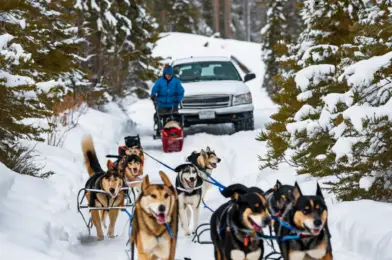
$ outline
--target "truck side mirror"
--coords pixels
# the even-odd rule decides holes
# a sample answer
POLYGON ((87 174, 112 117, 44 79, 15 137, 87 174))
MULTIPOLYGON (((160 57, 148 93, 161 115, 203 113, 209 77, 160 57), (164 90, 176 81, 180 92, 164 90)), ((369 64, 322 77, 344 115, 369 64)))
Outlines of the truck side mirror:
POLYGON ((256 78, 256 77, 255 73, 250 73, 246 74, 244 78, 244 82, 247 82, 256 78))

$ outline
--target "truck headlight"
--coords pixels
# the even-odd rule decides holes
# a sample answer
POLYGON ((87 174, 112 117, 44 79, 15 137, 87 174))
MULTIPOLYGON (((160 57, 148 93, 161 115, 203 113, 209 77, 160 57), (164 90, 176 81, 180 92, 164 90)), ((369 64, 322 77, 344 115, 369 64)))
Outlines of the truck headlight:
POLYGON ((252 96, 250 92, 247 92, 249 93, 234 96, 233 99, 233 106, 237 105, 246 104, 252 103, 252 96))

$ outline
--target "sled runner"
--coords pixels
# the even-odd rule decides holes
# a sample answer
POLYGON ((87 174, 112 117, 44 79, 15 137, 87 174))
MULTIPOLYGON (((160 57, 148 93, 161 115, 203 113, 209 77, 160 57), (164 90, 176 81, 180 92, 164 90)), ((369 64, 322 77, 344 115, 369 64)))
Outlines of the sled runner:
MULTIPOLYGON (((132 200, 129 194, 129 192, 126 193, 126 198, 124 204, 125 205, 114 207, 109 207, 105 208, 99 207, 91 207, 88 203, 88 199, 87 201, 86 195, 88 192, 93 193, 97 193, 108 194, 104 190, 92 189, 83 188, 79 190, 77 197, 77 209, 81 216, 88 230, 88 234, 90 237, 93 225, 91 217, 90 217, 88 221, 86 220, 85 216, 82 211, 82 209, 88 209, 89 211, 94 210, 106 210, 108 211, 112 209, 120 209, 118 210, 132 209, 132 212, 135 205, 133 202, 134 200, 135 202, 135 198, 132 200)), ((123 187, 122 190, 130 191, 129 190, 131 189, 127 187, 123 187)), ((142 181, 137 181, 138 183, 142 181)))

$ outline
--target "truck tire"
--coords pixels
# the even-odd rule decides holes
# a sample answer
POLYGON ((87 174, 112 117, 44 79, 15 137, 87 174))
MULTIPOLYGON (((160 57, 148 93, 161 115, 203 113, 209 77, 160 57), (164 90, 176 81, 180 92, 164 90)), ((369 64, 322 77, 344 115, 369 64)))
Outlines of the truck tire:
POLYGON ((236 132, 245 131, 250 131, 254 130, 254 122, 253 113, 250 117, 234 123, 234 127, 236 132))

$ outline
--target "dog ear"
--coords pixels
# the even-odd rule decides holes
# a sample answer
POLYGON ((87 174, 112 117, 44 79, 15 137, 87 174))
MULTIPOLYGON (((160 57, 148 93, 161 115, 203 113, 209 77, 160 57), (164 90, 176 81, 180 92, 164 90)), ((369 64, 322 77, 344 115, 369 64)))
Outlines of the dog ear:
POLYGON ((183 164, 179 165, 173 170, 178 173, 182 171, 185 167, 190 166, 190 164, 183 164))
POLYGON ((169 187, 173 187, 173 185, 168 177, 163 171, 159 171, 159 174, 164 184, 169 187))
POLYGON ((114 163, 110 160, 108 160, 107 163, 107 167, 108 171, 110 171, 114 170, 115 166, 114 168, 114 163))
POLYGON ((145 195, 146 193, 147 188, 150 186, 149 176, 147 175, 143 178, 142 187, 142 191, 145 195))
POLYGON ((300 188, 297 182, 295 182, 293 193, 294 199, 297 201, 302 195, 301 189, 300 188))
POLYGON ((282 185, 280 181, 278 179, 273 189, 275 190, 279 189, 282 185))
POLYGON ((201 168, 205 168, 206 167, 205 162, 208 158, 207 154, 204 150, 203 148, 200 153, 201 157, 199 156, 196 161, 196 162, 201 168))
POLYGON ((226 198, 233 198, 236 200, 238 200, 239 195, 242 195, 248 193, 249 191, 247 187, 241 184, 234 184, 230 185, 220 192, 226 198))
POLYGON ((324 197, 322 193, 321 186, 320 188, 318 181, 317 183, 317 187, 316 196, 318 196, 324 199, 324 197))
POLYGON ((208 147, 207 145, 206 152, 210 152, 211 150, 209 146, 208 147))

